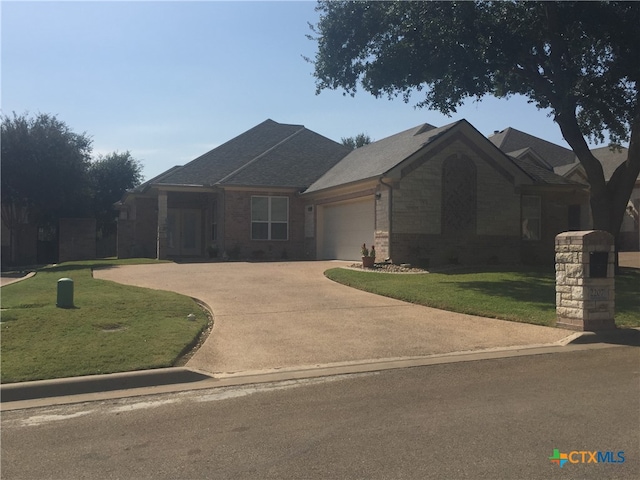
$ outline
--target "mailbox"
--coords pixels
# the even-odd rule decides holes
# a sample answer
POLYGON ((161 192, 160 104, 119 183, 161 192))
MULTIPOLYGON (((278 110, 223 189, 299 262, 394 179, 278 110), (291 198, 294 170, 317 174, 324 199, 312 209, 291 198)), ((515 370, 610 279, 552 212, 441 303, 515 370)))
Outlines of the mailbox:
POLYGON ((608 256, 609 256, 608 252, 590 252, 590 256, 589 263, 590 261, 589 274, 589 278, 607 278, 608 256))
POLYGON ((614 238, 607 231, 567 231, 556 236, 556 300, 557 326, 580 330, 602 330, 615 328, 615 282, 613 265, 614 249, 614 238))

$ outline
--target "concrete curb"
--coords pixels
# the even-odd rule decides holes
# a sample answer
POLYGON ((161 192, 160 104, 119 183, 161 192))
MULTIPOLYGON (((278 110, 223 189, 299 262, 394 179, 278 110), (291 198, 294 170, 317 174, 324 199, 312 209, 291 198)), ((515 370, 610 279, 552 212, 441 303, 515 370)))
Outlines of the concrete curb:
POLYGON ((137 371, 56 379, 6 384, 0 385, 0 398, 3 403, 54 397, 80 395, 90 393, 106 392, 169 385, 192 383, 212 379, 207 375, 184 368, 164 368, 152 370, 137 371))
POLYGON ((16 283, 27 279, 31 278, 36 275, 36 271, 32 271, 21 277, 17 278, 2 277, 2 279, 0 283, 0 287, 2 287, 16 283))
POLYGON ((182 367, 138 371, 6 384, 0 385, 1 411, 15 409, 144 395, 223 387, 297 379, 370 372, 413 367, 533 355, 557 353, 617 346, 640 346, 640 329, 619 329, 608 332, 576 332, 555 343, 549 344, 486 349, 477 351, 455 352, 422 356, 367 360, 264 370, 214 374, 182 367))

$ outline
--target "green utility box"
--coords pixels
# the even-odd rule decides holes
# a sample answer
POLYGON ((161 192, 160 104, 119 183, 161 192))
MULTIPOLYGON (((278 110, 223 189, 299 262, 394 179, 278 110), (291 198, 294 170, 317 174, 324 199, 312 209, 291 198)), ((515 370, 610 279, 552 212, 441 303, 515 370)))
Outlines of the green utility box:
POLYGON ((57 301, 56 306, 60 308, 74 308, 74 283, 72 279, 68 278, 60 278, 57 283, 57 301))

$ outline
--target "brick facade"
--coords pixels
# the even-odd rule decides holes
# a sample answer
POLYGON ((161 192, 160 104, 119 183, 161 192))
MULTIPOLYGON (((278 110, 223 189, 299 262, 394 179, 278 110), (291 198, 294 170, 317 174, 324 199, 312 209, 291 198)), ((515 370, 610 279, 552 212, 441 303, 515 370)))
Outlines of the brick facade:
POLYGON ((313 253, 310 249, 313 242, 305 236, 305 209, 307 205, 296 193, 273 190, 224 190, 224 211, 225 251, 229 257, 240 259, 270 260, 293 259, 305 259, 314 258, 313 253), (289 200, 288 240, 251 240, 251 196, 286 196, 289 200))
POLYGON ((157 240, 157 199, 150 197, 138 197, 134 202, 130 209, 122 214, 118 220, 117 241, 117 251, 118 258, 132 258, 139 257, 156 258, 157 240))
POLYGON ((62 262, 78 260, 90 260, 96 258, 96 220, 91 218, 68 218, 59 220, 59 250, 58 261, 62 262))

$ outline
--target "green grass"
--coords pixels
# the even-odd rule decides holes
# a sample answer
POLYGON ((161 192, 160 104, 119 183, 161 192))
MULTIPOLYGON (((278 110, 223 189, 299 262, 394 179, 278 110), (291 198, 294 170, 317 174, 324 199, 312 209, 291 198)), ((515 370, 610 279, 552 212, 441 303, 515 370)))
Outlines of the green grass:
POLYGON ((71 262, 39 270, 34 277, 2 288, 1 341, 1 379, 2 383, 107 373, 172 366, 176 361, 195 341, 208 323, 208 317, 191 298, 172 293, 122 285, 92 278, 92 268, 125 264, 155 262, 154 260, 135 259, 126 261, 110 260, 83 262, 71 262), (65 276, 74 280, 74 309, 56 308, 57 280, 65 276), (197 316, 194 322, 186 318, 191 312, 197 316))
MULTIPOLYGON (((444 310, 521 322, 550 326, 555 326, 555 275, 553 270, 539 268, 523 267, 507 269, 493 268, 482 271, 462 269, 445 273, 433 273, 418 275, 401 275, 359 271, 337 268, 328 270, 325 275, 334 281, 373 293, 444 310)), ((640 271, 624 267, 616 278, 616 325, 635 327, 640 326, 640 271)))

